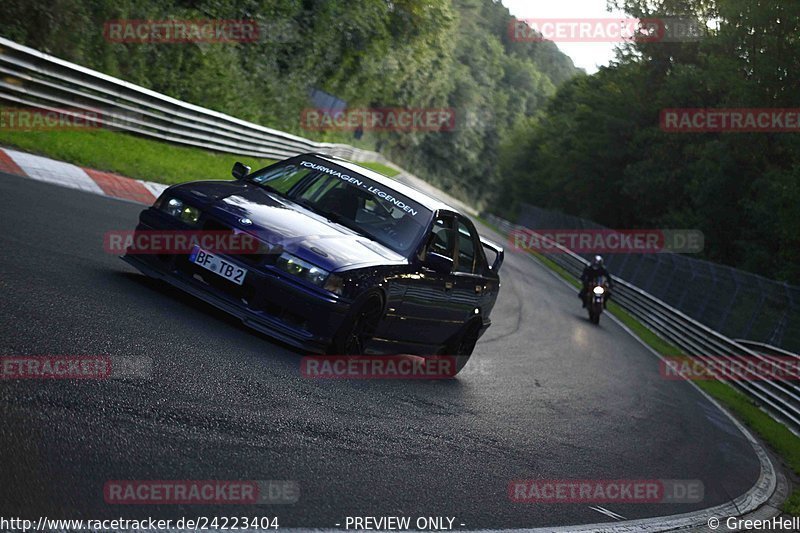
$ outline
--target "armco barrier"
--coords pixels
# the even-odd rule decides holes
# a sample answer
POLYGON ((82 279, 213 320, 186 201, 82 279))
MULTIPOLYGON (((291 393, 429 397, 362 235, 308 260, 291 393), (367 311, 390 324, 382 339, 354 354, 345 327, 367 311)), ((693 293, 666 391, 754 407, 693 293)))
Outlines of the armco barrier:
MULTIPOLYGON (((759 349, 751 343, 743 343, 729 338, 696 321, 637 287, 614 276, 613 300, 661 337, 681 348, 688 354, 707 357, 714 361, 734 363, 749 358, 755 358, 768 365, 775 365, 774 361, 766 357, 767 350, 759 349)), ((800 388, 797 381, 733 379, 728 382, 756 401, 763 409, 794 432, 800 435, 800 388)), ((548 258, 578 279, 589 261, 550 240, 551 245, 560 249, 560 253, 546 254, 548 258)), ((483 214, 483 218, 499 229, 506 236, 515 230, 533 231, 490 214, 483 214)), ((798 355, 783 351, 782 355, 800 359, 798 355)), ((734 375, 744 375, 734 369, 734 375)))
POLYGON ((238 119, 234 117, 184 102, 133 84, 49 55, 0 37, 0 102, 13 106, 30 106, 51 110, 68 108, 78 114, 100 112, 100 121, 104 126, 174 143, 248 156, 281 159, 305 152, 318 152, 355 161, 375 161, 389 163, 380 153, 355 148, 345 144, 321 143, 238 119))
MULTIPOLYGON (((701 323, 726 336, 733 338, 743 338, 777 347, 791 352, 800 353, 800 286, 775 280, 731 266, 712 262, 691 253, 641 253, 622 251, 608 255, 606 265, 617 275, 701 323)), ((532 229, 557 228, 561 230, 595 230, 606 231, 610 229, 591 220, 528 204, 521 203, 515 223, 532 229)), ((577 252, 588 260, 591 255, 577 252)))

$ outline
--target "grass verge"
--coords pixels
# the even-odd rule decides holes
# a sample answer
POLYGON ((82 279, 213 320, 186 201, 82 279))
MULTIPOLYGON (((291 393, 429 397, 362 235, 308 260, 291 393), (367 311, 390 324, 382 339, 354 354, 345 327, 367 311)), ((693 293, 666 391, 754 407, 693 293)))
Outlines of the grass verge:
POLYGON ((274 160, 209 152, 198 148, 179 146, 103 129, 60 131, 13 131, 0 129, 0 144, 6 145, 89 168, 118 173, 128 177, 167 184, 172 184, 195 180, 212 179, 230 179, 233 162, 240 161, 256 169, 271 165, 274 160))
MULTIPOLYGON (((229 179, 233 162, 240 161, 256 170, 272 164, 274 160, 206 151, 202 149, 175 145, 106 129, 31 131, 16 131, 0 128, 0 144, 86 167, 120 174, 128 177, 167 184, 174 184, 188 181, 208 179, 229 179)), ((365 162, 359 164, 390 177, 396 176, 400 172, 379 162, 365 162)))
MULTIPOLYGON (((715 381, 695 381, 700 388, 736 415, 738 419, 760 436, 783 460, 796 475, 800 476, 800 438, 761 410, 755 402, 726 383, 715 381)), ((608 310, 649 346, 664 356, 675 356, 684 352, 654 333, 612 300, 608 305, 608 310)), ((542 254, 530 252, 536 259, 575 287, 580 289, 580 282, 560 266, 542 254)), ((800 516, 800 487, 797 487, 782 506, 782 511, 793 516, 800 516)), ((485 220, 480 218, 481 222, 503 235, 502 230, 485 220)))
POLYGON ((370 169, 376 171, 389 177, 394 177, 401 172, 382 163, 376 162, 360 162, 359 165, 370 169))

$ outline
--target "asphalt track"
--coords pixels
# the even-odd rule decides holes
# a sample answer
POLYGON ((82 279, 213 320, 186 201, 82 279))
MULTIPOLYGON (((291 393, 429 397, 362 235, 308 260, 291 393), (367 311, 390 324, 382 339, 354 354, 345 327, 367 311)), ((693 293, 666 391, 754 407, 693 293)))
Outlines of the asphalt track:
POLYGON ((725 503, 747 491, 759 477, 759 462, 750 444, 728 418, 687 383, 660 378, 657 358, 606 316, 598 327, 589 323, 573 292, 530 258, 509 253, 502 271, 502 288, 491 326, 464 372, 453 381, 339 381, 303 379, 299 371, 300 353, 254 332, 216 309, 141 275, 101 247, 107 230, 132 229, 142 206, 7 175, 0 175, 0 306, 0 355, 107 355, 152 358, 153 370, 148 379, 89 381, 0 381, 0 516, 68 518, 219 516, 279 516, 281 527, 334 527, 348 516, 455 516, 456 529, 545 527, 614 521, 584 504, 520 504, 508 500, 508 483, 515 479, 701 479, 705 487, 705 500, 694 504, 624 504, 603 506, 630 520, 684 513, 725 503), (104 502, 103 487, 106 480, 156 480, 160 479, 296 480, 302 489, 299 503, 279 506, 114 505, 104 502))

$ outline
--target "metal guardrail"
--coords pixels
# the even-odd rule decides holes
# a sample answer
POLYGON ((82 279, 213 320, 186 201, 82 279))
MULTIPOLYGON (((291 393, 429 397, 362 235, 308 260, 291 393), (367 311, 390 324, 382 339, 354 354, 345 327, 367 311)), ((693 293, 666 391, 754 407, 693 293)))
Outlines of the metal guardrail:
POLYGON ((321 143, 238 119, 234 117, 175 99, 125 81, 49 55, 0 37, 0 101, 15 106, 35 107, 47 110, 68 110, 77 117, 95 117, 103 126, 173 143, 240 155, 276 159, 282 159, 306 152, 319 152, 356 161, 377 161, 390 164, 381 154, 356 148, 345 144, 321 143))
MULTIPOLYGON (((800 286, 774 280, 730 266, 712 262, 690 253, 661 253, 655 254, 637 253, 633 249, 610 255, 606 263, 617 275, 721 334, 735 339, 741 338, 764 343, 792 352, 800 353, 800 286)), ((530 228, 557 228, 561 230, 612 230, 591 220, 523 203, 514 222, 530 228)), ((583 257, 589 259, 589 255, 581 253, 583 257)))
MULTIPOLYGON (((745 378, 744 372, 736 366, 746 360, 756 360, 777 370, 776 362, 765 355, 765 350, 756 350, 752 343, 733 340, 698 322, 653 296, 624 280, 614 277, 613 300, 661 337, 681 348, 689 355, 702 356, 720 364, 726 364, 734 376, 744 378, 725 380, 754 400, 770 415, 800 436, 800 388, 797 381, 783 380, 767 380, 755 381, 745 378)), ((588 261, 557 243, 550 241, 548 245, 559 248, 560 253, 543 254, 578 279, 588 261)), ((483 214, 484 218, 503 232, 505 236, 510 236, 515 231, 524 231, 545 239, 533 230, 512 223, 490 214, 483 214)), ((798 355, 783 351, 782 356, 800 359, 798 355)))

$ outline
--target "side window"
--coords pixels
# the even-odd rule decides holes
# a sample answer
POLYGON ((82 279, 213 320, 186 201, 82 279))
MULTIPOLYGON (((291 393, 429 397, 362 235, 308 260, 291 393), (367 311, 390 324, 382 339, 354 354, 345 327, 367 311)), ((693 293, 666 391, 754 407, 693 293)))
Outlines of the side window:
POLYGON ((452 258, 453 256, 455 241, 452 228, 453 221, 451 217, 438 217, 435 221, 433 226, 431 238, 428 249, 429 251, 452 258))
POLYGON ((378 204, 376 200, 372 198, 365 198, 363 202, 363 210, 369 213, 373 213, 377 212, 378 208, 378 204))
POLYGON ((456 272, 475 273, 476 269, 476 240, 469 228, 463 221, 459 220, 457 233, 458 237, 458 259, 456 268, 456 272))

